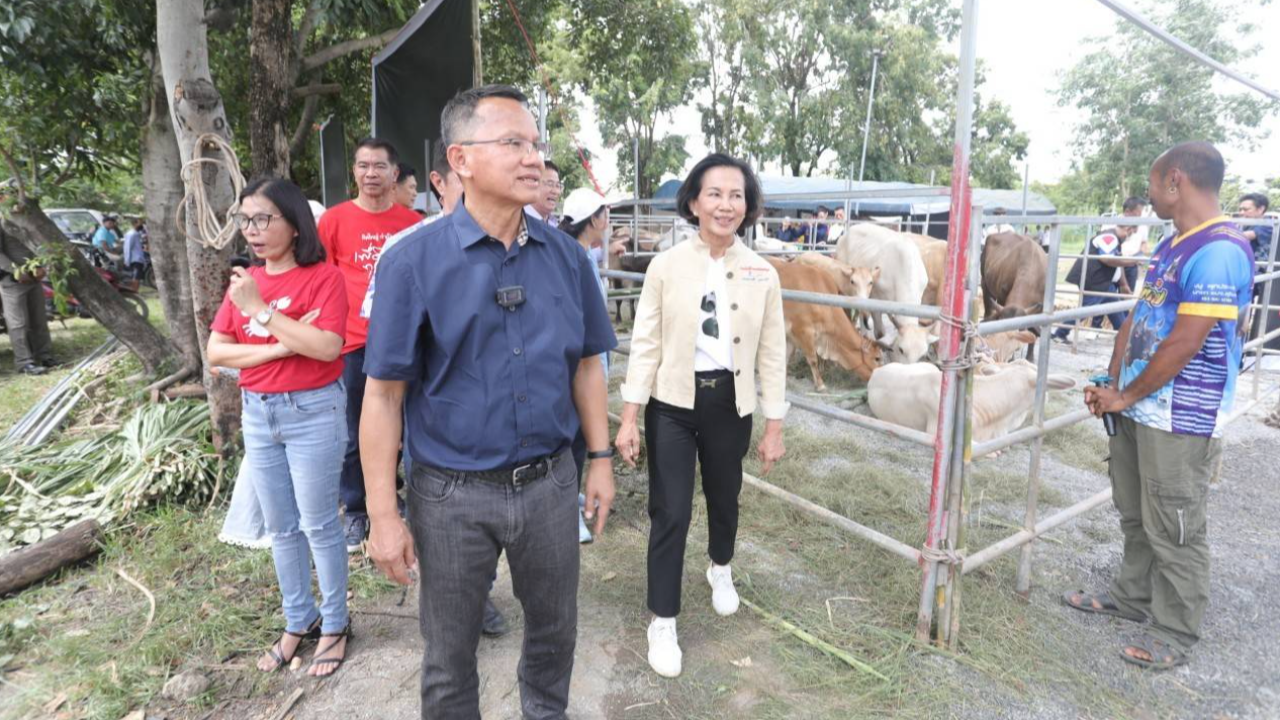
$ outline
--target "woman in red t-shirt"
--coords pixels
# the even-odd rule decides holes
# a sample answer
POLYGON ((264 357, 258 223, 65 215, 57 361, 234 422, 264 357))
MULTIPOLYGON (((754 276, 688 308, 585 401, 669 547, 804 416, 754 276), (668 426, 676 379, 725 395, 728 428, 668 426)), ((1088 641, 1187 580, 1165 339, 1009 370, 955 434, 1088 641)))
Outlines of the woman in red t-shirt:
POLYGON ((245 455, 269 532, 286 621, 284 633, 257 663, 262 671, 273 671, 291 662, 304 640, 321 639, 307 672, 318 677, 334 673, 344 661, 349 633, 347 555, 338 515, 339 478, 347 436, 341 353, 348 310, 343 279, 337 267, 324 262, 325 255, 308 202, 298 186, 286 180, 270 178, 253 182, 241 193, 239 210, 232 216, 256 258, 249 269, 235 268, 226 297, 213 322, 207 351, 210 364, 239 368, 243 403, 242 421, 245 455), (311 560, 313 556, 321 595, 319 608, 311 591, 311 560))

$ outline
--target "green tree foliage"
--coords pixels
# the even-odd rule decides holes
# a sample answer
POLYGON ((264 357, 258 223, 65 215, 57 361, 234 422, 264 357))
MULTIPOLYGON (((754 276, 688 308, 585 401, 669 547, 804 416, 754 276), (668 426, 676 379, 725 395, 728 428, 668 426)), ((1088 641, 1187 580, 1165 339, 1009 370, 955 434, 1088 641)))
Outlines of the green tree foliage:
POLYGON ((142 107, 150 69, 136 61, 135 47, 144 32, 153 32, 154 24, 128 5, 82 0, 19 0, 0 8, 0 150, 0 175, 20 180, 31 197, 42 197, 73 177, 89 180, 110 169, 137 167, 142 107))
POLYGON ((640 196, 650 197, 664 175, 681 170, 688 155, 683 135, 661 133, 659 127, 672 111, 689 101, 699 66, 692 11, 682 0, 653 0, 644 3, 622 2, 615 0, 570 0, 568 24, 571 31, 568 40, 583 59, 582 85, 595 102, 604 143, 616 147, 620 176, 631 179, 638 169, 640 196), (633 142, 639 143, 639 163, 634 160, 633 142))
MULTIPOLYGON (((1169 146, 1183 141, 1204 140, 1250 148, 1257 142, 1261 120, 1277 107, 1248 92, 1235 92, 1236 87, 1216 83, 1213 71, 1191 60, 1127 22, 1118 21, 1112 36, 1091 41, 1100 48, 1084 57, 1063 76, 1058 92, 1059 105, 1080 111, 1074 144, 1078 158, 1072 178, 1063 182, 1081 192, 1074 199, 1090 211, 1108 210, 1129 195, 1144 193, 1151 162, 1169 146)), ((1242 5, 1204 0, 1177 0, 1156 6, 1150 16, 1177 37, 1227 65, 1254 52, 1247 42, 1254 28, 1232 22, 1242 5)))
MULTIPOLYGON (((840 0, 702 0, 698 12, 704 63, 701 80, 708 100, 699 104, 704 135, 711 147, 780 163, 792 175, 855 173, 862 154, 863 133, 874 52, 880 52, 865 172, 866 179, 949 182, 958 61, 942 47, 958 30, 959 16, 952 4, 938 0, 840 0)), ((1007 107, 998 102, 984 103, 980 95, 976 102, 972 162, 975 183, 988 187, 1015 187, 1020 177, 1012 162, 1025 155, 1029 140, 1012 123, 1007 107)))

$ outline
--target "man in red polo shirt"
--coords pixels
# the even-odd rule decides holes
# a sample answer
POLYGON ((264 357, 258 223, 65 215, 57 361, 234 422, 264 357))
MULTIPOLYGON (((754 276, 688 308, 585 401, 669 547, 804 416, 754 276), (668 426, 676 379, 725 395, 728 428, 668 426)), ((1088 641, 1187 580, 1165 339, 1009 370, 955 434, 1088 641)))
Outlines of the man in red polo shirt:
POLYGON ((343 376, 347 389, 348 440, 340 484, 340 500, 345 507, 344 532, 348 552, 357 551, 366 536, 369 525, 365 505, 364 479, 359 456, 358 431, 365 384, 364 351, 369 321, 359 315, 359 310, 386 239, 421 219, 416 213, 394 201, 398 170, 398 154, 391 143, 377 138, 365 138, 356 145, 353 170, 358 189, 357 198, 329 209, 321 218, 318 228, 328 261, 336 265, 343 275, 349 310, 343 354, 344 362, 343 376))

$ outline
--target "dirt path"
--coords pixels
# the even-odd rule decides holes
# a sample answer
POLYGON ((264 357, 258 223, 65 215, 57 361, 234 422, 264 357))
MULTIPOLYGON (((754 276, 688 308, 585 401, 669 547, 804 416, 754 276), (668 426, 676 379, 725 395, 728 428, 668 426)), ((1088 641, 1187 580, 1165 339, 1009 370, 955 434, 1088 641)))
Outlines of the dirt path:
MULTIPOLYGON (((1261 424, 1270 402, 1227 432, 1223 481, 1213 486, 1210 504, 1213 577, 1210 609, 1192 665, 1164 674, 1143 673, 1119 661, 1119 642, 1136 628, 1117 620, 1087 616, 1062 607, 1057 598, 1066 588, 1103 586, 1120 563, 1118 518, 1110 506, 1067 524, 1035 546, 1032 593, 1027 603, 1012 596, 1016 553, 966 579, 964 645, 960 661, 920 651, 909 643, 919 576, 912 567, 751 491, 743 491, 744 515, 735 570, 743 596, 872 663, 890 679, 884 683, 867 677, 768 625, 746 608, 730 619, 714 617, 704 581, 705 510, 698 500, 689 545, 680 633, 687 671, 676 682, 658 678, 647 667, 644 598, 645 480, 643 473, 619 475, 619 506, 604 540, 583 548, 580 624, 570 716, 583 719, 936 717, 978 719, 1166 718, 1280 718, 1280 659, 1270 650, 1280 632, 1280 614, 1270 612, 1270 599, 1280 595, 1280 538, 1272 519, 1280 515, 1276 451, 1280 433, 1261 424)), ((930 454, 874 434, 846 431, 810 414, 795 413, 789 423, 790 469, 775 480, 910 543, 919 526, 930 454)), ((267 696, 225 709, 224 717, 267 718, 295 686, 306 689, 292 716, 300 720, 340 717, 376 720, 417 717, 420 645, 414 596, 391 592, 353 607, 358 633, 349 664, 331 681, 283 678, 267 696)), ((1046 445, 1042 517, 1107 487, 1101 424, 1087 422, 1046 445)), ((973 550, 1009 533, 1021 521, 1028 453, 1024 446, 975 465, 970 495, 973 550)), ((519 718, 515 670, 519 655, 521 618, 504 565, 493 596, 516 630, 501 639, 480 640, 481 711, 486 718, 519 718)), ((1105 361, 1108 342, 1097 339, 1074 354, 1055 348, 1053 368, 1083 377, 1105 361)), ((823 400, 856 404, 851 388, 832 392, 823 400)), ((1073 408, 1080 400, 1077 392, 1054 401, 1073 408)))

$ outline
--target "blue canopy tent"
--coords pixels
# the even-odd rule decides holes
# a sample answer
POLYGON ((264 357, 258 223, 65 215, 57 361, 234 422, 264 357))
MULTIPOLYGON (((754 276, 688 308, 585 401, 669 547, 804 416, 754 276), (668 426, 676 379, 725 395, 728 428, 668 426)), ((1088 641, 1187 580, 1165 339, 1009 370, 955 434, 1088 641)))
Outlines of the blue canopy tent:
MULTIPOLYGON (((836 178, 786 177, 761 175, 760 179, 764 193, 766 210, 771 214, 812 215, 822 206, 833 209, 844 204, 838 200, 770 200, 771 197, 808 193, 840 193, 852 191, 895 191, 893 197, 864 197, 850 203, 858 216, 890 216, 904 218, 909 223, 922 222, 927 216, 931 221, 929 234, 945 239, 951 199, 946 195, 924 194, 947 188, 902 182, 850 181, 836 178), (897 192, 918 188, 923 193, 918 196, 899 197, 897 192)), ((973 199, 989 213, 999 209, 1011 214, 1022 214, 1022 191, 973 188, 973 199)), ((654 195, 654 201, 661 201, 652 206, 655 211, 675 212, 674 200, 682 181, 673 178, 662 184, 654 195)), ((1027 192, 1027 215, 1054 215, 1057 209, 1047 198, 1037 192, 1027 192)), ((614 206, 620 208, 629 205, 624 199, 614 206)))

